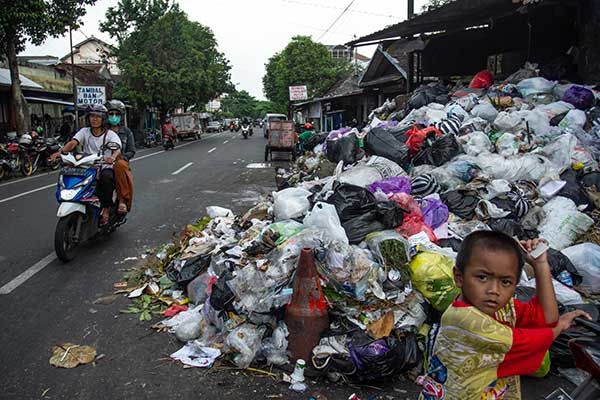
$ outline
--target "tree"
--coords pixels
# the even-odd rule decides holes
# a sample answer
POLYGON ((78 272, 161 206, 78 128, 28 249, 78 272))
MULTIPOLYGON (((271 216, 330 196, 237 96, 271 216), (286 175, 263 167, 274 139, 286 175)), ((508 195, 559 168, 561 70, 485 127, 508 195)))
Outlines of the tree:
POLYGON ((108 8, 106 15, 106 20, 100 23, 100 30, 107 33, 119 43, 126 39, 133 31, 141 29, 152 24, 170 10, 173 5, 170 0, 120 0, 117 6, 108 8))
POLYGON ((454 1, 455 0, 428 0, 428 2, 423 5, 422 10, 423 12, 430 11, 441 7, 454 1))
POLYGON ((281 108, 287 109, 289 102, 289 86, 303 85, 307 86, 309 98, 322 95, 339 79, 349 73, 351 66, 347 61, 333 60, 326 46, 315 42, 309 36, 295 36, 282 52, 276 54, 270 58, 266 65, 266 73, 263 78, 263 89, 267 98, 281 108))
POLYGON ((221 102, 221 107, 225 116, 228 117, 249 117, 254 114, 257 101, 246 90, 238 91, 236 90, 229 93, 221 102))
POLYGON ((20 0, 16 1, 2 1, 2 10, 0 14, 0 49, 8 61, 11 79, 11 93, 14 104, 16 119, 16 126, 18 134, 25 133, 25 102, 21 91, 17 58, 17 54, 23 50, 27 41, 40 46, 49 36, 58 37, 64 34, 69 27, 77 28, 81 17, 86 14, 86 6, 93 5, 97 0, 20 0))
POLYGON ((120 41, 115 54, 123 76, 115 90, 115 95, 131 101, 140 108, 150 105, 159 107, 163 116, 169 110, 179 106, 186 107, 205 103, 231 88, 228 61, 223 54, 218 51, 215 37, 210 29, 198 23, 190 21, 185 13, 179 9, 177 4, 169 5, 167 1, 137 0, 122 0, 118 6, 131 7, 141 4, 142 10, 108 10, 107 21, 102 24, 102 28, 120 41), (120 22, 126 21, 123 35, 115 30, 120 22), (120 17, 116 20, 110 20, 116 16, 120 17))

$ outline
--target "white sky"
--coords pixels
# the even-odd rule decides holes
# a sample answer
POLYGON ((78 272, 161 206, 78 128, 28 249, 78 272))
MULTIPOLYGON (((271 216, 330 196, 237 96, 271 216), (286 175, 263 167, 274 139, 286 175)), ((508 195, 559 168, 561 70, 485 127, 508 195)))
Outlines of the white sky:
MULTIPOLYGON (((344 44, 355 37, 360 37, 406 19, 407 11, 407 0, 355 0, 350 8, 325 35, 325 31, 352 0, 216 0, 212 1, 200 0, 179 0, 180 7, 187 13, 189 18, 211 28, 216 36, 220 51, 230 60, 232 80, 239 90, 245 90, 259 99, 264 99, 262 88, 262 77, 265 71, 264 65, 273 54, 282 50, 295 35, 309 35, 315 40, 325 44, 344 44)), ((98 0, 95 6, 89 8, 81 29, 73 34, 73 42, 77 43, 92 35, 112 43, 107 35, 99 31, 99 22, 103 20, 107 8, 117 4, 119 0, 98 0)), ((61 57, 69 52, 69 42, 67 34, 64 38, 50 38, 41 46, 28 46, 22 55, 53 55, 61 57)), ((360 53, 370 57, 375 50, 374 46, 359 48, 360 53)), ((415 0, 415 11, 419 13, 426 0, 415 0)))

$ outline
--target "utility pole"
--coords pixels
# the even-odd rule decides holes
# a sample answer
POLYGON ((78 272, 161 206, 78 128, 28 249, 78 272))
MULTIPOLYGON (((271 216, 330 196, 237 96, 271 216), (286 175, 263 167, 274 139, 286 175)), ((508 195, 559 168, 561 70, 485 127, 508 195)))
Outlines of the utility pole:
POLYGON ((72 29, 70 26, 69 31, 70 40, 71 66, 72 79, 73 95, 73 102, 75 117, 75 132, 79 131, 79 120, 77 100, 77 90, 75 76, 74 54, 73 53, 72 29))

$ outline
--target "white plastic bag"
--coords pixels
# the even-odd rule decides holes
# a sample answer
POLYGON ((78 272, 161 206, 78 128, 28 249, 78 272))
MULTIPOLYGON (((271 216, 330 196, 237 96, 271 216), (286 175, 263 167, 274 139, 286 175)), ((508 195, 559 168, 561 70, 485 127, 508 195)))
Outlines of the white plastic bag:
POLYGON ((525 129, 525 125, 521 117, 516 113, 509 113, 505 111, 501 111, 498 115, 494 121, 493 124, 495 128, 501 131, 508 132, 516 132, 525 129))
POLYGON ((542 148, 540 153, 544 155, 556 165, 560 172, 563 172, 571 166, 574 151, 577 145, 577 140, 575 136, 571 134, 563 134, 552 142, 542 148))
POLYGON ((491 142, 486 134, 480 131, 476 131, 461 137, 460 136, 459 140, 462 144, 463 149, 466 154, 473 156, 477 156, 484 153, 489 153, 494 150, 494 146, 491 142))
POLYGON ((539 228, 540 236, 548 241, 551 247, 559 251, 572 245, 577 239, 581 235, 587 231, 594 223, 593 219, 578 210, 574 202, 567 198, 559 196, 553 198, 542 207, 546 215, 539 228))
POLYGON ((210 206, 206 208, 207 215, 211 218, 224 217, 232 217, 234 216, 233 212, 229 209, 217 206, 210 206))
POLYGON ((334 206, 328 203, 318 202, 303 220, 304 227, 317 229, 325 231, 328 237, 329 237, 333 240, 349 245, 349 241, 345 231, 341 225, 341 222, 334 206))
POLYGON ((476 117, 479 117, 491 123, 495 121, 496 117, 498 116, 498 112, 494 106, 486 102, 482 102, 477 105, 471 110, 471 114, 476 117))
MULTIPOLYGON (((555 279, 552 279, 552 282, 556 296, 558 302, 563 305, 569 305, 582 304, 583 300, 580 294, 574 290, 568 287, 555 279)), ((526 286, 534 288, 536 287, 535 279, 528 280, 524 272, 520 284, 526 286)))
POLYGON ((248 368, 254 359, 261 347, 261 340, 266 328, 265 327, 257 328, 256 326, 246 323, 236 328, 227 336, 225 344, 229 349, 234 351, 233 363, 240 368, 248 368))
POLYGON ((487 193, 483 198, 486 200, 491 200, 500 195, 506 193, 510 192, 511 188, 509 182, 503 179, 492 180, 486 187, 487 193))
POLYGON ((563 254, 568 257, 571 262, 583 279, 579 287, 587 292, 591 294, 600 294, 600 246, 593 243, 582 243, 562 250, 563 254))
POLYGON ((377 168, 371 167, 364 165, 358 165, 348 170, 343 172, 338 179, 340 182, 358 186, 365 188, 371 184, 384 178, 377 168))
POLYGON ((504 157, 508 157, 512 156, 517 155, 519 151, 520 143, 516 136, 510 133, 506 132, 498 138, 495 144, 496 152, 504 157))
POLYGON ((558 101, 544 105, 536 106, 535 110, 545 113, 549 120, 560 114, 563 114, 575 108, 572 104, 562 101, 558 101))
POLYGON ((273 194, 274 200, 273 210, 275 218, 277 221, 297 218, 303 216, 310 209, 310 203, 308 198, 312 193, 304 189, 298 188, 287 188, 273 194))
POLYGON ((556 81, 550 81, 544 78, 540 77, 535 77, 522 80, 516 86, 520 93, 525 97, 534 94, 542 94, 551 93, 553 89, 557 83, 556 81))
POLYGON ((572 128, 576 127, 582 129, 586 123, 587 119, 585 112, 581 110, 575 109, 569 111, 559 124, 559 127, 564 128, 572 128))

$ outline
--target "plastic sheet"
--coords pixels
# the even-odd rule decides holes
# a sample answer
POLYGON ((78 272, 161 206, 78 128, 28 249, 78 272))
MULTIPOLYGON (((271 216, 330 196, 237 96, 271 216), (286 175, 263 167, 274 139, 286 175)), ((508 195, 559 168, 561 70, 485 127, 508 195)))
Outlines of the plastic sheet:
POLYGON ((453 273, 454 261, 448 257, 438 253, 427 251, 418 254, 413 258, 409 265, 411 275, 411 279, 415 288, 427 299, 437 311, 444 312, 451 303, 458 295, 461 291, 454 285, 453 273))

